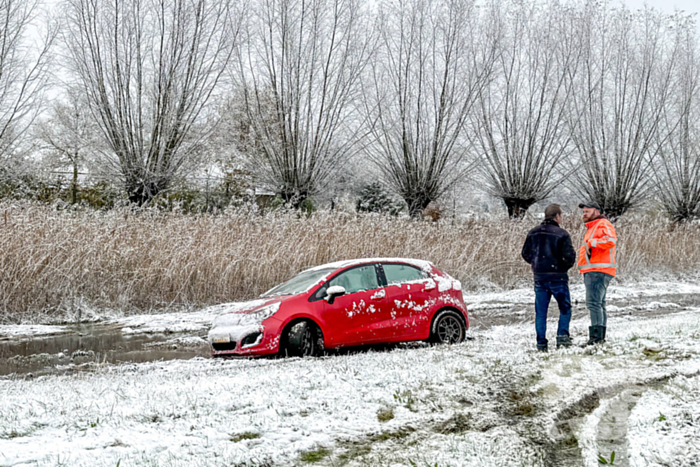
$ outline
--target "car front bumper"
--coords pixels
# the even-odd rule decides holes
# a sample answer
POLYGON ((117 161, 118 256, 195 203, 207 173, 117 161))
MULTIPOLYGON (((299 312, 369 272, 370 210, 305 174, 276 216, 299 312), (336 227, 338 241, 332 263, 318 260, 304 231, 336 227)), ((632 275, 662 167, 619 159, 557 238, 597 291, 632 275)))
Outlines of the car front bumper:
POLYGON ((208 336, 212 356, 259 356, 276 354, 279 350, 279 336, 278 327, 274 321, 270 320, 266 320, 263 324, 255 325, 233 326, 219 327, 211 329, 208 336))

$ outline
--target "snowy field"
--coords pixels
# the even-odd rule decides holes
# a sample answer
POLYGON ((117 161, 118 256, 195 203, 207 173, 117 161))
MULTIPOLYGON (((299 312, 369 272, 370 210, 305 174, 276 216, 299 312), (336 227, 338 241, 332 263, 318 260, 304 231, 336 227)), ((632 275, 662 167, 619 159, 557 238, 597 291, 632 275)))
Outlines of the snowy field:
MULTIPOLYGON (((19 374, 0 378, 0 466, 278 466, 297 465, 354 466, 477 466, 599 465, 599 455, 609 460, 614 450, 616 465, 651 466, 691 466, 700 464, 700 311, 664 300, 664 293, 675 296, 700 293, 698 286, 667 284, 612 287, 610 295, 617 300, 610 318, 607 345, 535 352, 533 323, 473 327, 466 342, 452 347, 413 345, 312 359, 254 360, 215 360, 202 358, 116 365, 90 363, 70 373, 33 377, 19 374), (624 305, 631 296, 639 301, 634 305, 624 305)), ((115 319, 124 332, 197 332, 206 328, 210 311, 115 319)), ((483 325, 499 309, 521 305, 532 314, 529 289, 501 294, 465 296, 483 325)), ((572 320, 572 334, 577 345, 584 343, 588 320, 572 320)), ((0 336, 22 335, 21 328, 0 328, 0 336)), ((34 328, 23 333, 50 333, 50 329, 34 328)), ((573 300, 581 299, 578 287, 573 300)))

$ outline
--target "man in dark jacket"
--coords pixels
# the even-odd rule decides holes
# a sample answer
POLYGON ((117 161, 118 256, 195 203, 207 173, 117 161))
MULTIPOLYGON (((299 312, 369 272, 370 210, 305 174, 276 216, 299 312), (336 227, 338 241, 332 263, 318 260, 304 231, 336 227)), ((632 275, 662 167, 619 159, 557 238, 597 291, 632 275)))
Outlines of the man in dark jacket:
POLYGON ((569 325, 571 317, 571 305, 567 271, 576 263, 576 255, 568 232, 559 226, 562 220, 563 213, 560 205, 552 204, 545 209, 545 218, 542 224, 530 231, 523 247, 522 254, 523 259, 531 265, 534 274, 537 345, 538 350, 546 351, 548 342, 546 338, 546 322, 549 303, 552 296, 556 299, 560 312, 557 335, 557 347, 563 346, 567 347, 571 345, 569 333, 569 325))

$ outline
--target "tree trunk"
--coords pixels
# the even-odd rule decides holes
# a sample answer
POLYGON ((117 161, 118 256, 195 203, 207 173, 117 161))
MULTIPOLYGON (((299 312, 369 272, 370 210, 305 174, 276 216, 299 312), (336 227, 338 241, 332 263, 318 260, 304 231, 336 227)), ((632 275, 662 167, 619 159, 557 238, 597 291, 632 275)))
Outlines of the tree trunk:
MULTIPOLYGON (((71 191, 71 204, 76 204, 77 200, 77 194, 78 172, 78 168, 77 164, 74 164, 73 169, 73 177, 71 191)), ((75 160, 77 160, 77 156, 76 154, 75 160)))
POLYGON ((503 200, 506 205, 508 212, 509 218, 513 220, 520 219, 526 214, 530 206, 537 201, 533 198, 526 199, 514 198, 503 198, 503 200))
POLYGON ((303 203, 309 196, 309 192, 291 191, 282 191, 278 194, 284 201, 285 203, 290 205, 297 210, 301 208, 303 203))
POLYGON ((424 196, 416 196, 412 197, 404 197, 405 202, 408 206, 408 212, 411 218, 416 219, 422 219, 424 210, 433 200, 428 197, 424 196))
POLYGON ((138 205, 142 206, 150 201, 163 191, 167 189, 169 180, 165 179, 144 181, 142 180, 130 179, 132 180, 127 180, 126 189, 129 201, 138 205))

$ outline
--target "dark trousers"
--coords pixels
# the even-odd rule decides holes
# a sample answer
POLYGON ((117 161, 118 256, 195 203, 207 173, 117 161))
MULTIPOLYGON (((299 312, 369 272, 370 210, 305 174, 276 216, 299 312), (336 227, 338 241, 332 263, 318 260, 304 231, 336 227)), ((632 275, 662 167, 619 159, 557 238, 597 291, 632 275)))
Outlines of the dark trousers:
POLYGON ((535 281, 535 300, 536 322, 537 345, 547 345, 546 332, 546 325, 548 309, 552 295, 557 302, 560 311, 557 335, 562 336, 569 336, 569 325, 571 318, 571 303, 569 289, 567 281, 535 281))

